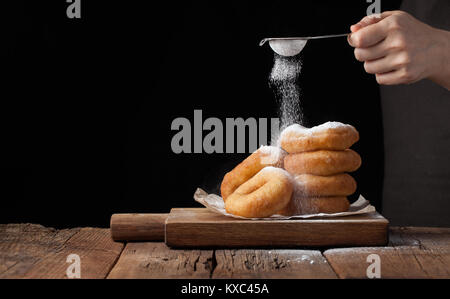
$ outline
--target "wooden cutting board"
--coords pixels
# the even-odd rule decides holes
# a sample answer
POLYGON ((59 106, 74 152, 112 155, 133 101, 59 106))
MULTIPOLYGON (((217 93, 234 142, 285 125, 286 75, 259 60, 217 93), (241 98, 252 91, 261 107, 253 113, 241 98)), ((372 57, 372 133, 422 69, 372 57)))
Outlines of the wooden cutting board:
POLYGON ((171 210, 170 214, 116 214, 111 217, 111 230, 113 239, 117 241, 144 240, 151 241, 164 240, 168 246, 179 248, 192 248, 217 247, 221 248, 264 247, 271 248, 345 246, 380 246, 388 244, 388 220, 377 213, 353 216, 331 218, 284 220, 246 220, 236 219, 213 213, 204 208, 177 208, 171 210))

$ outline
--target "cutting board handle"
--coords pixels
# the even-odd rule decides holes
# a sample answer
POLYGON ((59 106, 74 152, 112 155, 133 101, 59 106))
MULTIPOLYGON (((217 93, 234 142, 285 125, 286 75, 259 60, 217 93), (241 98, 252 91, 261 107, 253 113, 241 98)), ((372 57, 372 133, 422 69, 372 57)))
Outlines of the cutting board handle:
POLYGON ((165 241, 165 223, 169 214, 112 214, 110 224, 111 236, 114 241, 165 241))

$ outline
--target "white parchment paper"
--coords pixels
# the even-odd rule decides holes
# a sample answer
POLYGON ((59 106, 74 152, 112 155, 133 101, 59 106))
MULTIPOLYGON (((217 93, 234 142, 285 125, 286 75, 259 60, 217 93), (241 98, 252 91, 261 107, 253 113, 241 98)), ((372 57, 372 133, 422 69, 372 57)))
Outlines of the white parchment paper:
POLYGON ((268 220, 272 219, 275 220, 286 219, 284 220, 293 219, 305 219, 321 217, 340 217, 344 216, 364 214, 376 212, 375 206, 370 205, 370 202, 366 200, 363 196, 360 196, 358 200, 352 204, 347 212, 344 212, 332 214, 327 214, 321 213, 317 214, 305 215, 285 216, 279 215, 273 215, 267 218, 247 218, 230 214, 226 212, 223 199, 219 196, 215 194, 210 194, 199 188, 195 191, 194 197, 195 201, 201 204, 210 210, 216 213, 224 215, 230 217, 242 219, 259 220, 263 219, 268 220))

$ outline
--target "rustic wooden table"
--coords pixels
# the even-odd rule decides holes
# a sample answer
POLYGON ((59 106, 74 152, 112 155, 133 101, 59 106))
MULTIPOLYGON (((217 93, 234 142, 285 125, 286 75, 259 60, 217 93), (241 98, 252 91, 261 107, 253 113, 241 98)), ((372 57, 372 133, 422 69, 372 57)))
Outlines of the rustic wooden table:
POLYGON ((248 278, 365 278, 368 265, 367 258, 370 254, 379 254, 381 261, 381 278, 450 278, 450 228, 433 228, 395 227, 390 229, 390 243, 387 247, 336 248, 319 250, 299 249, 249 249, 227 250, 171 250, 163 243, 148 242, 123 244, 111 241, 109 229, 89 228, 80 228, 57 230, 33 224, 0 224, 0 278, 65 278, 68 265, 67 258, 70 254, 78 254, 81 262, 81 278, 248 278))

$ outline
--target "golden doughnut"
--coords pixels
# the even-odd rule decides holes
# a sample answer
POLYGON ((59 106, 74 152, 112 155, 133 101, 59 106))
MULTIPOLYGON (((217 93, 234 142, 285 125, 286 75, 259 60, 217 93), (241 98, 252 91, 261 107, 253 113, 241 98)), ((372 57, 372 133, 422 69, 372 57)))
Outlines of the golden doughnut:
POLYGON ((263 146, 238 165, 230 172, 225 175, 221 185, 221 194, 224 201, 226 201, 229 195, 233 193, 237 188, 255 175, 265 167, 270 166, 279 167, 283 167, 283 163, 286 152, 277 147, 269 146, 263 146))
POLYGON ((355 192, 357 188, 357 184, 353 177, 345 173, 335 175, 331 176, 318 176, 314 175, 306 174, 299 175, 295 177, 296 189, 297 191, 307 197, 339 196, 347 196, 351 195, 355 192))
POLYGON ((293 186, 292 179, 286 171, 280 168, 270 167, 266 167, 253 177, 235 190, 232 194, 228 196, 225 206, 227 212, 234 215, 250 218, 262 218, 270 216, 285 208, 290 201, 293 191, 293 186))
POLYGON ((354 151, 350 149, 340 151, 333 151, 323 150, 311 152, 306 152, 287 155, 284 161, 284 166, 287 171, 294 175, 305 174, 311 174, 321 176, 327 176, 334 175, 339 173, 356 171, 361 165, 361 157, 354 151))
POLYGON ((359 133, 353 126, 344 124, 337 122, 327 122, 327 123, 311 128, 306 128, 297 124, 287 127, 280 135, 280 146, 289 153, 295 153, 319 150, 344 150, 349 148, 359 140, 359 133))
POLYGON ((297 197, 297 195, 294 195, 288 205, 284 209, 280 210, 277 214, 287 216, 302 215, 306 215, 322 213, 331 214, 343 212, 347 212, 350 206, 349 202, 346 197, 297 197))

